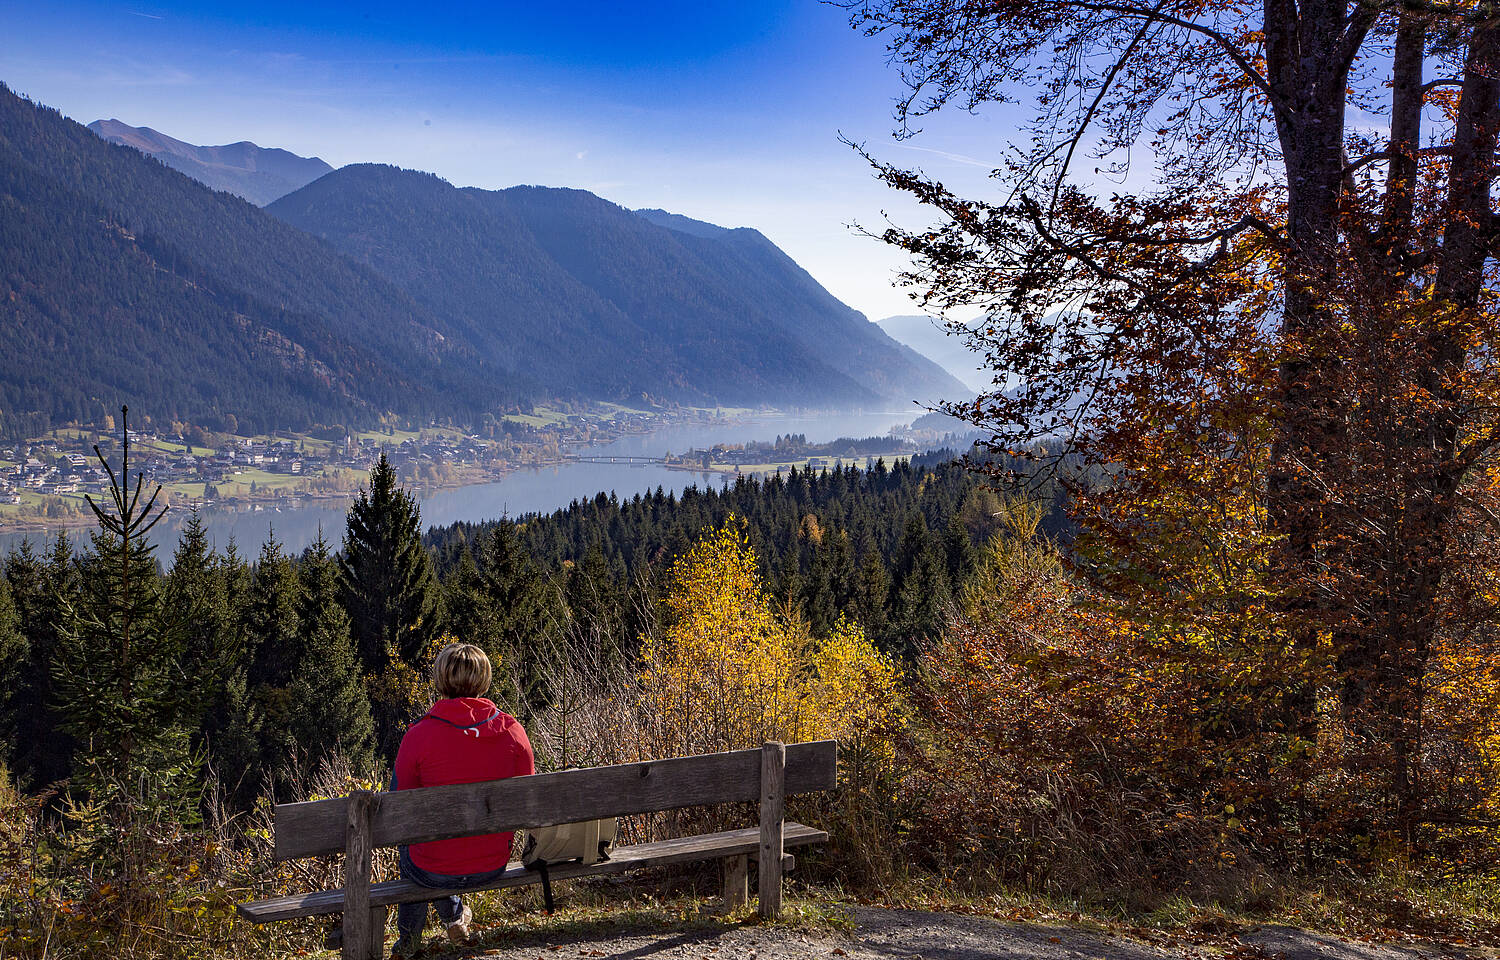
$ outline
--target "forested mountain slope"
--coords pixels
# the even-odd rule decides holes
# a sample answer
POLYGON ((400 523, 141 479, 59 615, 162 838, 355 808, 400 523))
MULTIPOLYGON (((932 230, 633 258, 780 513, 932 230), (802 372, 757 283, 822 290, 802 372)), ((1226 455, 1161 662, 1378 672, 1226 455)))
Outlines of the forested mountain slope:
POLYGON ((134 127, 115 119, 90 122, 88 128, 107 141, 133 147, 157 158, 167 165, 214 189, 229 192, 262 206, 313 181, 334 168, 317 157, 303 157, 280 148, 264 148, 247 140, 218 146, 198 146, 166 135, 149 127, 134 127))
POLYGON ((895 343, 830 294, 756 231, 723 229, 672 215, 631 212, 583 191, 520 187, 498 192, 455 188, 430 175, 362 164, 330 173, 264 210, 208 187, 133 149, 107 142, 81 126, 0 86, 0 369, 0 435, 34 435, 65 421, 97 422, 124 402, 153 418, 221 427, 233 416, 240 432, 371 421, 385 413, 462 422, 542 396, 799 406, 857 406, 954 396, 962 388, 940 369, 895 343))
POLYGON ((756 229, 746 228, 728 229, 681 216, 648 210, 636 213, 677 233, 677 240, 694 253, 711 271, 741 291, 752 292, 772 321, 792 336, 816 359, 859 381, 882 396, 904 402, 962 398, 966 393, 961 383, 934 361, 891 338, 884 330, 833 296, 795 261, 756 229))
POLYGON ((370 270, 236 197, 215 192, 137 151, 105 142, 81 126, 0 86, 0 359, 0 431, 26 432, 71 419, 93 420, 126 401, 152 416, 208 423, 232 413, 243 428, 297 427, 313 422, 368 419, 385 410, 414 416, 474 414, 520 394, 523 389, 472 351, 447 323, 370 270))
POLYGON ((655 211, 631 212, 582 190, 521 187, 500 191, 456 188, 431 175, 373 165, 350 165, 276 202, 267 210, 376 268, 426 306, 459 324, 481 352, 494 352, 547 385, 606 396, 644 393, 697 401, 840 404, 937 399, 963 390, 937 366, 900 346, 831 295, 756 230, 730 230, 655 211))

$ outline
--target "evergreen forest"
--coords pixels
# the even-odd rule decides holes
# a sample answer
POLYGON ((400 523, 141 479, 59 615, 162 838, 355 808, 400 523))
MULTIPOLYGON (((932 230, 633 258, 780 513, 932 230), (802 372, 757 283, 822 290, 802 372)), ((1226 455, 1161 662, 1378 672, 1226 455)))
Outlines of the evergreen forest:
POLYGON ((192 516, 171 556, 158 557, 137 542, 125 556, 118 538, 101 532, 79 543, 61 535, 44 546, 25 542, 5 557, 0 619, 11 671, 3 711, 11 774, 28 791, 75 779, 84 771, 192 770, 193 785, 212 775, 237 809, 248 809, 258 796, 293 797, 324 759, 339 755, 361 770, 389 763, 400 735, 419 707, 422 658, 443 635, 475 642, 525 676, 512 707, 524 721, 550 706, 536 678, 561 669, 563 656, 628 670, 658 618, 671 564, 710 529, 736 525, 752 545, 771 595, 823 636, 842 618, 861 624, 877 647, 907 662, 942 631, 947 608, 973 571, 979 550, 998 529, 1001 500, 946 451, 871 469, 806 470, 673 496, 660 492, 623 501, 601 495, 547 515, 419 532, 418 510, 383 461, 351 511, 341 546, 321 539, 299 556, 290 556, 273 536, 255 550, 212 553, 199 516, 192 516), (129 615, 134 619, 133 650, 120 650, 116 621, 94 619, 120 588, 112 571, 123 563, 131 572, 129 615), (119 729, 120 697, 144 703, 132 752, 112 757, 116 745, 87 742, 90 731, 119 729))

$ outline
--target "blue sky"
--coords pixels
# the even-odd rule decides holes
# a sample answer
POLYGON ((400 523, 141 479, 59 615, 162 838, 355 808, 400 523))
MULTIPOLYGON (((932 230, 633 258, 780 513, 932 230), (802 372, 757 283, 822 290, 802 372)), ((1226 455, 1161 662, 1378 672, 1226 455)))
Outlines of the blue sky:
POLYGON ((903 89, 879 42, 850 29, 844 11, 809 0, 607 3, 581 2, 381 4, 0 1, 0 81, 82 122, 112 117, 200 144, 246 140, 321 157, 335 165, 371 161, 431 171, 458 185, 498 188, 524 183, 586 188, 625 206, 662 208, 729 226, 755 226, 786 250, 836 295, 874 319, 914 309, 891 281, 902 256, 849 230, 852 222, 879 228, 887 217, 915 226, 927 217, 879 183, 838 134, 869 143, 878 154, 972 191, 984 191, 987 170, 1015 133, 1002 116, 939 116, 912 142, 891 139, 891 104, 903 89))

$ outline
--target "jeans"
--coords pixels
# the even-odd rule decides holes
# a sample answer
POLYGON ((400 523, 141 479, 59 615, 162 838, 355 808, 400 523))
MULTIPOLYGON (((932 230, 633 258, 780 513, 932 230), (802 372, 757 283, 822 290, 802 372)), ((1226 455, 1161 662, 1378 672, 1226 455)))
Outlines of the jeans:
MULTIPOLYGON (((448 924, 458 919, 462 912, 462 901, 459 895, 449 895, 432 901, 399 904, 397 914, 398 935, 401 941, 408 942, 420 936, 427 922, 429 905, 435 908, 439 919, 448 924)), ((423 886, 439 889, 460 889, 488 882, 497 878, 504 872, 504 868, 476 874, 462 875, 435 874, 424 870, 412 863, 407 846, 398 847, 400 877, 423 886)))
MULTIPOLYGON (((429 906, 435 908, 439 919, 448 924, 456 920, 462 915, 462 898, 457 895, 449 895, 427 902, 402 903, 398 905, 397 914, 398 937, 401 942, 410 942, 419 938, 427 923, 429 906)), ((432 873, 417 866, 411 861, 408 846, 399 846, 398 851, 400 877, 423 886, 439 889, 459 889, 488 882, 497 878, 504 872, 505 864, 495 870, 468 875, 453 875, 432 873)), ((397 788, 396 778, 393 772, 389 789, 393 793, 397 788)))

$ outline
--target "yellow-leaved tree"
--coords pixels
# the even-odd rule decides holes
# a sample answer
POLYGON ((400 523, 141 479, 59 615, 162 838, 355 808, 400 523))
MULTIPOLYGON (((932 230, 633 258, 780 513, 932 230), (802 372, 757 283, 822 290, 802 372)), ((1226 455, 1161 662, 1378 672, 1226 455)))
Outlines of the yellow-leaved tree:
MULTIPOLYGON (((857 623, 841 617, 825 636, 816 637, 793 604, 774 602, 759 576, 757 557, 738 521, 732 516, 722 527, 707 530, 693 548, 674 562, 665 599, 666 629, 643 639, 635 705, 633 754, 640 759, 757 747, 770 739, 789 743, 833 738, 840 741, 839 788, 834 795, 802 800, 792 813, 826 825, 836 835, 840 876, 856 878, 889 873, 898 821, 896 745, 907 711, 902 679, 894 662, 874 648, 857 623)), ((722 808, 684 813, 658 825, 665 828, 724 829, 736 815, 722 808)))
POLYGON ((739 523, 732 518, 721 527, 707 531, 689 552, 675 560, 666 597, 667 626, 659 635, 643 638, 638 707, 641 756, 664 756, 755 747, 768 740, 860 739, 887 728, 903 709, 897 668, 867 640, 858 624, 842 618, 825 638, 813 637, 805 620, 790 605, 774 603, 760 580, 757 557, 739 523))

